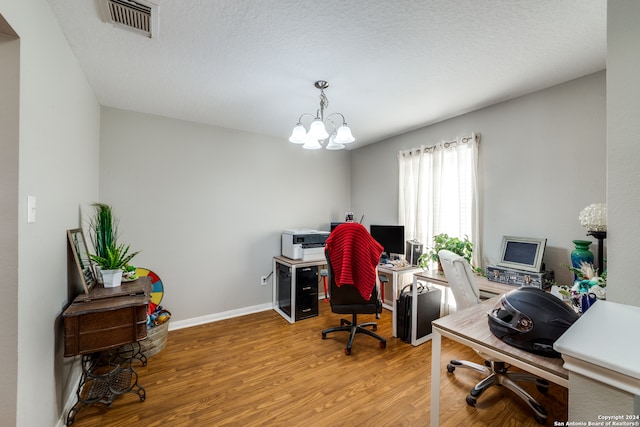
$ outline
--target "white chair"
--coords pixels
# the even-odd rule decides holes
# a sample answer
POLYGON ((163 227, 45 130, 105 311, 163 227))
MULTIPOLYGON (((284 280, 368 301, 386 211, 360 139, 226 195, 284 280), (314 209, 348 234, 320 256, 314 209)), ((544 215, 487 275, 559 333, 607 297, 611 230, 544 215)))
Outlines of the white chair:
MULTIPOLYGON (((488 388, 493 385, 501 385, 512 391, 528 404, 534 412, 534 419, 541 424, 545 424, 547 419, 547 412, 532 396, 519 386, 515 382, 528 382, 535 383, 539 391, 544 393, 548 392, 549 382, 531 374, 516 372, 508 372, 504 362, 493 359, 489 356, 476 351, 485 361, 485 365, 463 360, 451 360, 447 367, 448 373, 453 373, 456 368, 472 369, 486 376, 483 380, 476 384, 470 392, 466 399, 468 405, 475 406, 478 398, 488 388)), ((457 310, 462 310, 474 304, 480 303, 480 292, 470 265, 463 257, 447 250, 440 250, 438 255, 457 306, 457 310)))

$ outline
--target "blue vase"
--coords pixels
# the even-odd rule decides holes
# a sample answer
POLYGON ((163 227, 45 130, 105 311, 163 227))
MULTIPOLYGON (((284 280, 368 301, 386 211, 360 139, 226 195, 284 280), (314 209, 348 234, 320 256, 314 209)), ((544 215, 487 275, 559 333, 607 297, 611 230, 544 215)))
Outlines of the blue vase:
MULTIPOLYGON (((582 263, 588 263, 593 264, 594 260, 594 254, 589 250, 589 246, 593 242, 584 240, 573 240, 575 248, 570 255, 571 259, 572 267, 579 269, 582 263)), ((577 280, 577 275, 574 274, 574 280, 577 280)))

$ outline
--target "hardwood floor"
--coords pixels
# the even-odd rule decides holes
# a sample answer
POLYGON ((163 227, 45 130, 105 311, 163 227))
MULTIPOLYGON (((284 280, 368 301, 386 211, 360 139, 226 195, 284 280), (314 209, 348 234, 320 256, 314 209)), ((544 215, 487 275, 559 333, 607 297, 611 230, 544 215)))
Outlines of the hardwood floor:
MULTIPOLYGON (((415 347, 391 337, 391 314, 384 310, 377 331, 387 338, 387 349, 380 349, 377 340, 360 334, 355 339, 352 356, 343 353, 347 338, 347 333, 330 334, 325 341, 321 339, 321 330, 338 324, 340 316, 331 313, 329 305, 320 301, 320 316, 289 324, 273 311, 269 311, 170 332, 166 348, 150 359, 147 367, 136 367, 140 383, 146 390, 146 400, 142 403, 134 393, 122 396, 108 409, 98 404, 82 408, 72 425, 78 427, 141 425, 145 427, 235 426, 425 426, 429 424, 430 399, 431 342, 415 347)), ((482 376, 471 371, 460 370, 448 375, 443 363, 441 390, 441 426, 537 426, 528 407, 503 387, 493 387, 482 396, 474 409, 465 403, 465 397, 482 376)), ((567 390, 552 383, 548 395, 542 395, 533 386, 525 388, 549 411, 549 426, 556 420, 567 420, 567 390)), ((472 350, 443 338, 443 361, 453 358, 481 361, 472 350)), ((374 316, 361 316, 360 321, 372 320, 374 316)))

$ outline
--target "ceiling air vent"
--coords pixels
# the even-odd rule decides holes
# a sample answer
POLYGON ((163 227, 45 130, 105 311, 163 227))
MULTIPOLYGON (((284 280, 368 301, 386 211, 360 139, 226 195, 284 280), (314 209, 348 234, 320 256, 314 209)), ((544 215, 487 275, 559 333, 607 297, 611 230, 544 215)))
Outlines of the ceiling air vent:
POLYGON ((157 38, 157 5, 150 2, 127 0, 103 0, 102 2, 104 15, 106 20, 122 28, 127 29, 146 36, 150 38, 157 38))

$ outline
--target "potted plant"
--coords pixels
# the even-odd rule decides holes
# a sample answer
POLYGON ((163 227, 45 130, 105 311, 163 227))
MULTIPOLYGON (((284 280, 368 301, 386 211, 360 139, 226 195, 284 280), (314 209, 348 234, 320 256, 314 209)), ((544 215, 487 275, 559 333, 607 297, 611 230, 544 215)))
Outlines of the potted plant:
POLYGON ((122 275, 123 280, 127 281, 131 281, 137 279, 137 268, 133 265, 127 263, 122 269, 123 271, 123 277, 122 275))
POLYGON ((113 247, 116 243, 117 239, 117 230, 118 222, 113 214, 112 209, 109 205, 101 203, 93 203, 92 206, 94 210, 92 215, 89 220, 89 234, 96 256, 107 258, 107 248, 113 247))
POLYGON ((115 287, 120 286, 122 279, 123 269, 133 257, 139 253, 139 251, 131 253, 129 253, 129 245, 119 244, 117 246, 115 242, 106 248, 106 256, 100 256, 96 254, 91 254, 90 256, 92 260, 96 262, 101 269, 104 287, 115 287))
POLYGON ((433 246, 429 247, 427 251, 420 256, 418 260, 418 265, 424 269, 426 269, 430 262, 438 262, 438 271, 442 271, 442 267, 439 260, 438 253, 441 250, 445 249, 455 253, 461 256, 471 263, 471 259, 473 247, 473 243, 468 240, 467 236, 462 239, 455 237, 451 237, 445 233, 441 233, 433 237, 433 246))
POLYGON ((128 266, 128 262, 139 252, 129 253, 129 245, 118 244, 118 221, 113 212, 111 206, 103 203, 92 203, 93 213, 89 220, 89 234, 95 253, 90 255, 92 260, 96 262, 96 275, 99 281, 103 282, 105 287, 114 287, 119 286, 122 280, 123 270, 128 276, 126 277, 130 280, 135 276, 135 267, 128 266), (112 271, 120 269, 120 272, 115 271, 115 277, 112 271))

